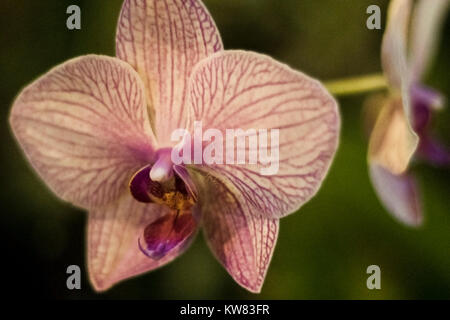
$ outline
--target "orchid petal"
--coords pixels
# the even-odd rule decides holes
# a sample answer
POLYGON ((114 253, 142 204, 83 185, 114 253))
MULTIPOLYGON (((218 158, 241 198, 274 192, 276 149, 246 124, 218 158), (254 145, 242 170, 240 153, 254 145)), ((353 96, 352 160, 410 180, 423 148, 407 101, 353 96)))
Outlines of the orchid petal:
POLYGON ((23 90, 14 103, 11 114, 10 121, 13 131, 26 156, 41 177, 58 196, 79 206, 88 207, 105 204, 119 196, 126 189, 129 178, 142 165, 152 159, 155 144, 146 110, 143 84, 138 75, 130 66, 118 59, 101 56, 90 55, 71 60, 53 69, 23 90))
POLYGON ((170 140, 171 133, 175 129, 185 127, 188 111, 185 107, 187 82, 192 69, 199 61, 213 53, 222 50, 222 42, 214 22, 208 11, 200 0, 126 0, 123 5, 119 20, 116 41, 116 53, 118 57, 132 65, 142 77, 147 90, 149 107, 153 109, 150 113, 158 140, 163 145, 171 145, 170 140))
POLYGON ((401 100, 394 99, 387 102, 380 113, 370 138, 369 147, 369 161, 385 168, 394 174, 400 174, 406 170, 418 144, 418 136, 412 130, 401 106, 401 100))
POLYGON ((414 177, 409 174, 396 175, 375 164, 370 164, 370 176, 378 196, 388 211, 400 221, 410 226, 418 226, 422 224, 423 216, 418 189, 414 177))
POLYGON ((240 203, 238 198, 229 190, 223 182, 213 176, 207 176, 202 189, 203 191, 200 198, 202 202, 200 206, 205 236, 208 244, 215 256, 238 284, 252 292, 259 293, 263 284, 273 253, 278 235, 279 225, 279 219, 268 219, 258 215, 254 207, 240 203))
POLYGON ((413 81, 419 82, 427 68, 436 51, 441 29, 450 1, 446 0, 422 0, 417 2, 412 21, 411 44, 410 67, 413 81))
POLYGON ((117 201, 106 206, 95 208, 89 213, 88 230, 88 264, 90 279, 96 291, 104 291, 120 281, 157 268, 170 262, 186 250, 190 242, 174 249, 160 259, 151 259, 142 252, 139 247, 139 238, 147 226, 161 217, 171 213, 167 207, 153 204, 138 203, 130 194, 126 194, 117 201))
MULTIPOLYGON (((226 129, 265 129, 269 137, 271 129, 279 129, 279 142, 272 141, 269 148, 279 149, 279 159, 275 159, 278 170, 263 176, 260 164, 238 164, 234 163, 225 165, 215 164, 203 166, 204 170, 222 176, 229 182, 228 187, 246 203, 253 206, 258 213, 268 218, 279 218, 295 211, 316 193, 327 172, 338 145, 338 135, 340 124, 336 101, 330 96, 320 83, 303 74, 275 61, 268 56, 242 51, 226 51, 216 54, 201 62, 194 71, 190 84, 191 102, 195 120, 201 120, 204 127, 220 130, 224 137, 226 129)), ((224 153, 234 155, 237 148, 230 145, 224 153)), ((247 145, 248 154, 258 151, 247 145)))
POLYGON ((383 37, 381 54, 383 69, 392 86, 396 87, 399 91, 404 89, 402 88, 407 76, 407 48, 408 30, 410 18, 411 4, 411 0, 392 0, 389 6, 386 30, 383 37))

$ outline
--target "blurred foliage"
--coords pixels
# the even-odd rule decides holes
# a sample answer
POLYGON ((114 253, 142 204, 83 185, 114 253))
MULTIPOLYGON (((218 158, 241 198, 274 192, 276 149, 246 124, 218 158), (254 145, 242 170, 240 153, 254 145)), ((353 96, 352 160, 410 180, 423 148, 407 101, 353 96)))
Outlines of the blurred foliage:
MULTIPOLYGON (((297 213, 282 220, 279 239, 261 296, 253 295, 240 288, 213 257, 201 235, 185 254, 166 267, 122 283, 102 295, 93 292, 84 273, 82 291, 68 291, 65 286, 67 266, 71 264, 85 265, 85 213, 56 199, 28 166, 11 135, 7 121, 11 103, 22 87, 52 67, 70 58, 89 53, 114 55, 114 37, 121 0, 55 0, 51 1, 1 0, 0 38, 2 46, 0 52, 0 107, 2 126, 0 200, 3 212, 0 216, 2 263, 2 289, 10 296, 65 299, 142 298, 210 299, 225 298, 318 299, 381 299, 450 298, 450 231, 449 171, 416 163, 413 168, 420 178, 426 211, 425 225, 417 230, 409 229, 395 222, 378 202, 368 179, 366 163, 367 138, 364 133, 361 112, 366 96, 339 99, 343 121, 340 149, 328 177, 318 195, 297 213), (82 31, 66 30, 66 7, 76 3, 82 7, 82 31), (371 291, 366 288, 366 267, 372 264, 380 265, 382 272, 382 290, 371 291)), ((379 53, 382 30, 369 31, 365 26, 367 6, 375 2, 368 0, 205 0, 206 4, 213 16, 222 34, 226 48, 248 49, 264 53, 322 80, 380 71, 379 53)), ((450 19, 447 19, 441 47, 427 82, 448 95, 450 87, 449 69, 450 35, 450 19)), ((440 135, 450 145, 449 110, 439 113, 436 122, 440 135)), ((382 7, 384 27, 387 1, 376 1, 382 7)))

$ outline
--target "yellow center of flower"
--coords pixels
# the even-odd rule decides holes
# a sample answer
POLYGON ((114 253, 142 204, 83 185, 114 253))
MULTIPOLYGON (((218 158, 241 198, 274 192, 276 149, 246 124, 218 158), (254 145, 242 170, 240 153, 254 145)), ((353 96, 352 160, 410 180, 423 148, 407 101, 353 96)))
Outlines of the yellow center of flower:
POLYGON ((155 202, 168 206, 169 208, 174 210, 181 211, 189 210, 195 203, 192 197, 188 195, 182 193, 178 191, 169 191, 171 192, 166 192, 161 199, 155 199, 155 202))

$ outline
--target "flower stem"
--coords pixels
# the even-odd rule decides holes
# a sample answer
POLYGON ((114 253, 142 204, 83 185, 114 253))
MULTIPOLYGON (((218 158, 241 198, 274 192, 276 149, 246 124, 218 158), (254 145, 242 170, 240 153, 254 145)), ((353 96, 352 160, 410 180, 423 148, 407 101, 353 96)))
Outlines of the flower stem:
POLYGON ((388 84, 383 74, 373 74, 364 76, 356 77, 351 77, 351 78, 328 81, 324 83, 325 87, 334 95, 347 95, 358 94, 366 92, 378 90, 387 88, 388 84))

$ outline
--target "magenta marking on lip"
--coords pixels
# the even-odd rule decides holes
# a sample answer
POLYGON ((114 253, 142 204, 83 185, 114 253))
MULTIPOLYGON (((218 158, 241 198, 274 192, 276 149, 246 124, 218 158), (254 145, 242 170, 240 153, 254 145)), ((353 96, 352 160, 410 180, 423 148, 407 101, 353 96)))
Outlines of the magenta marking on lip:
POLYGON ((426 129, 430 121, 432 109, 438 109, 442 106, 444 98, 440 93, 430 88, 420 85, 414 85, 411 90, 411 95, 413 111, 413 123, 415 131, 419 132, 426 129))
POLYGON ((193 234, 196 228, 195 220, 190 212, 181 212, 183 213, 173 211, 151 223, 144 229, 143 236, 139 238, 138 244, 141 251, 147 256, 153 259, 160 259, 175 248, 185 243, 193 234))
POLYGON ((161 185, 157 182, 151 180, 150 175, 151 165, 147 165, 149 166, 144 167, 137 172, 132 178, 129 185, 130 191, 133 196, 137 201, 147 203, 153 202, 152 201, 150 194, 158 198, 162 198, 163 192, 161 185))

